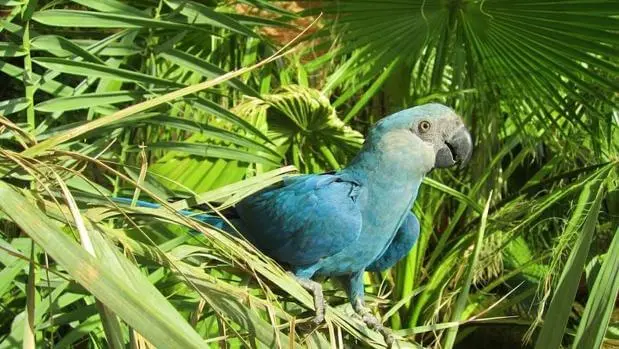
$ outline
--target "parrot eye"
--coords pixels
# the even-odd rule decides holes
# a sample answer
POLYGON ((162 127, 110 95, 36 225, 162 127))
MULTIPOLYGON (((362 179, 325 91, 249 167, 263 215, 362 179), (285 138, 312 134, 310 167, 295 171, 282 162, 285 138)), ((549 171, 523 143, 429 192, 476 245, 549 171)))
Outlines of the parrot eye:
POLYGON ((430 128, 431 126, 430 122, 423 120, 425 121, 421 121, 418 126, 418 130, 423 133, 423 132, 427 132, 430 128))

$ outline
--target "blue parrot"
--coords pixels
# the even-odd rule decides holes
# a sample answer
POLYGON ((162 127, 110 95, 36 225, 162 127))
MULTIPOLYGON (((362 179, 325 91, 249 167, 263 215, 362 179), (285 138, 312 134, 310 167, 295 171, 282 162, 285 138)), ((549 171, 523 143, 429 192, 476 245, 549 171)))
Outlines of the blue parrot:
POLYGON ((354 310, 368 326, 382 333, 388 345, 393 343, 393 336, 364 305, 363 275, 365 271, 382 271, 391 267, 408 253, 418 238, 420 222, 410 211, 424 176, 434 168, 443 168, 466 163, 472 154, 472 138, 460 117, 450 108, 440 104, 427 104, 400 111, 382 119, 371 129, 361 150, 346 167, 336 172, 288 177, 278 184, 255 193, 236 204, 235 208, 239 218, 239 231, 259 249, 289 270, 300 284, 313 294, 316 312, 313 322, 323 323, 325 305, 321 285, 311 279, 317 276, 334 276, 345 281, 349 298, 354 310))

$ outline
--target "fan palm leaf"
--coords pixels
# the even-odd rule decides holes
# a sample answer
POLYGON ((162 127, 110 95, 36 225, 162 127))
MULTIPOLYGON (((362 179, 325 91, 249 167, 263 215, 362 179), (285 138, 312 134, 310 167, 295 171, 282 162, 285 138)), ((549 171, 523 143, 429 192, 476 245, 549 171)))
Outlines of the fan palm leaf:
MULTIPOLYGON (((426 88, 426 93, 456 91, 473 88, 479 92, 496 96, 498 100, 512 103, 526 110, 535 110, 540 117, 545 118, 543 110, 549 108, 569 114, 571 102, 576 101, 597 117, 605 117, 591 101, 595 99, 607 105, 614 105, 613 93, 619 89, 615 76, 619 70, 617 45, 618 37, 613 29, 619 26, 619 5, 611 1, 580 0, 561 3, 539 0, 435 1, 409 1, 405 0, 383 1, 364 0, 360 1, 324 1, 324 6, 307 11, 308 16, 322 10, 330 15, 333 26, 327 28, 337 35, 336 48, 309 65, 317 68, 330 59, 340 57, 348 59, 347 63, 340 66, 333 72, 324 90, 341 89, 345 95, 347 90, 372 83, 381 74, 398 74, 398 81, 406 82, 403 77, 412 76, 412 80, 427 79, 426 88)), ((571 121, 579 122, 579 116, 570 113, 571 121)), ((406 86, 400 86, 401 94, 408 94, 406 86)))

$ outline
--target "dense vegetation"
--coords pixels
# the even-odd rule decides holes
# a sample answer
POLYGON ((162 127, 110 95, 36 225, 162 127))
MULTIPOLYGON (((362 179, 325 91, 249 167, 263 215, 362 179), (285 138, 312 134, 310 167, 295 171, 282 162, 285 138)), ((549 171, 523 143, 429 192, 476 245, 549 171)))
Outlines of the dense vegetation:
POLYGON ((198 204, 216 214, 245 196, 296 172, 331 171, 344 165, 359 148, 369 126, 388 113, 434 100, 452 106, 465 119, 475 137, 475 152, 468 168, 431 172, 413 209, 422 222, 421 238, 406 259, 386 273, 366 275, 367 303, 396 332, 401 347, 453 348, 534 347, 540 349, 564 347, 587 348, 617 345, 619 326, 614 306, 619 286, 619 111, 617 104, 619 61, 619 5, 616 1, 576 0, 562 3, 545 0, 427 1, 405 0, 370 0, 309 2, 144 0, 0 0, 0 348, 77 348, 330 347, 385 347, 381 336, 367 329, 354 315, 340 286, 324 279, 329 307, 325 325, 315 330, 302 324, 312 316, 311 297, 275 263, 245 242, 175 212, 198 204), (161 203, 162 209, 149 209, 117 205, 109 199, 117 195, 161 203))

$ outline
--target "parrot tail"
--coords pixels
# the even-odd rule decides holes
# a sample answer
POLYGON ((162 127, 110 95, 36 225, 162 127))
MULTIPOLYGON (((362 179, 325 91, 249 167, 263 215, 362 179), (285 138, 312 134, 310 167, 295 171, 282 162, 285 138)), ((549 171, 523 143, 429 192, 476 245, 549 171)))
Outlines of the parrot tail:
MULTIPOLYGON (((185 216, 190 217, 197 220, 215 227, 222 230, 229 232, 235 231, 223 218, 204 213, 198 213, 188 210, 180 210, 179 213, 185 216)), ((137 207, 156 209, 161 207, 161 205, 155 203, 139 200, 135 203, 137 207)), ((122 205, 131 205, 133 201, 131 198, 118 197, 111 199, 115 202, 122 205)), ((232 224, 236 225, 237 217, 229 217, 232 224)))

